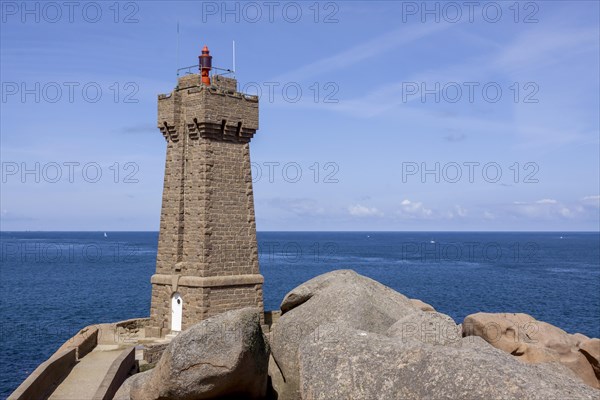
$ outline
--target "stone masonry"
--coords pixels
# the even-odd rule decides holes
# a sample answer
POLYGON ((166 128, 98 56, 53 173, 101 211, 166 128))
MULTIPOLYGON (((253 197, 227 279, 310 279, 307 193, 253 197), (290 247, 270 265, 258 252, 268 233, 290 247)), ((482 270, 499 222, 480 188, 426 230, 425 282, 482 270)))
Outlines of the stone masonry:
POLYGON ((177 87, 169 94, 158 96, 158 127, 167 141, 167 149, 156 272, 151 278, 152 292, 150 321, 146 330, 146 336, 163 337, 171 331, 171 299, 176 292, 180 295, 183 303, 182 330, 220 312, 251 306, 263 308, 262 284, 264 279, 259 271, 249 145, 251 139, 258 128, 258 98, 237 92, 237 81, 233 78, 213 76, 210 86, 202 84, 200 74, 191 74, 179 78, 177 87))

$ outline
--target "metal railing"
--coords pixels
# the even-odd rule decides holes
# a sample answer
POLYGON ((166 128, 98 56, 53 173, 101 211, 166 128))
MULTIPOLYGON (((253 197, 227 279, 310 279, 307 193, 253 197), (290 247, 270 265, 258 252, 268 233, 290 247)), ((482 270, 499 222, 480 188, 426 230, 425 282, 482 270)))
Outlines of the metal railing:
MULTIPOLYGON (((225 69, 216 67, 212 67, 210 72, 210 76, 219 75, 223 76, 228 75, 232 75, 233 78, 235 78, 235 71, 229 69, 225 69)), ((185 71, 185 74, 192 74, 197 72, 195 71, 199 71, 199 65, 195 64, 190 66, 177 69, 177 76, 179 77, 182 73, 182 71, 185 71)))

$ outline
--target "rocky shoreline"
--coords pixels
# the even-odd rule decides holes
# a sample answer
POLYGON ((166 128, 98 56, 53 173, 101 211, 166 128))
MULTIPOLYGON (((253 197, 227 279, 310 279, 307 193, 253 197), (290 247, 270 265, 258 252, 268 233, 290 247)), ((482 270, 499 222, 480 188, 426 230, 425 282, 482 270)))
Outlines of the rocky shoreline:
POLYGON ((119 400, 221 399, 465 399, 600 399, 600 340, 567 332, 525 314, 472 314, 458 326, 449 316, 436 312, 432 306, 415 299, 410 299, 386 286, 350 270, 338 270, 314 278, 289 292, 281 303, 281 316, 266 335, 261 329, 260 310, 252 308, 230 311, 205 320, 180 334, 168 345, 154 368, 128 378, 114 397, 119 400))

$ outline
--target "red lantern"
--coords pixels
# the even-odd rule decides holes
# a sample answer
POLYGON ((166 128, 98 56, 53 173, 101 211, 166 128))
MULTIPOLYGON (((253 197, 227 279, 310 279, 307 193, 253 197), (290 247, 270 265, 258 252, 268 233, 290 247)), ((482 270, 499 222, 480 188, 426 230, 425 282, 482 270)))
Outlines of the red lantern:
POLYGON ((212 57, 207 46, 203 46, 202 53, 199 57, 199 68, 201 72, 202 79, 202 83, 206 85, 211 85, 210 76, 210 72, 212 68, 212 57))

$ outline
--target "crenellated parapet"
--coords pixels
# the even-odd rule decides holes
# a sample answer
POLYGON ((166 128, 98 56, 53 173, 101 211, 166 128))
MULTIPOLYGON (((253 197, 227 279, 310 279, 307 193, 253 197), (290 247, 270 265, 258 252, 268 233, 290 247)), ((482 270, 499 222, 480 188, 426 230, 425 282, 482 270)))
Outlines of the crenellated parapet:
POLYGON ((237 142, 249 142, 258 129, 258 97, 234 91, 237 84, 236 79, 220 77, 213 80, 214 84, 210 86, 202 85, 199 75, 187 75, 178 79, 178 85, 174 91, 169 94, 163 94, 158 96, 158 127, 167 141, 172 140, 177 142, 178 136, 177 131, 185 130, 192 140, 200 137, 237 142))

